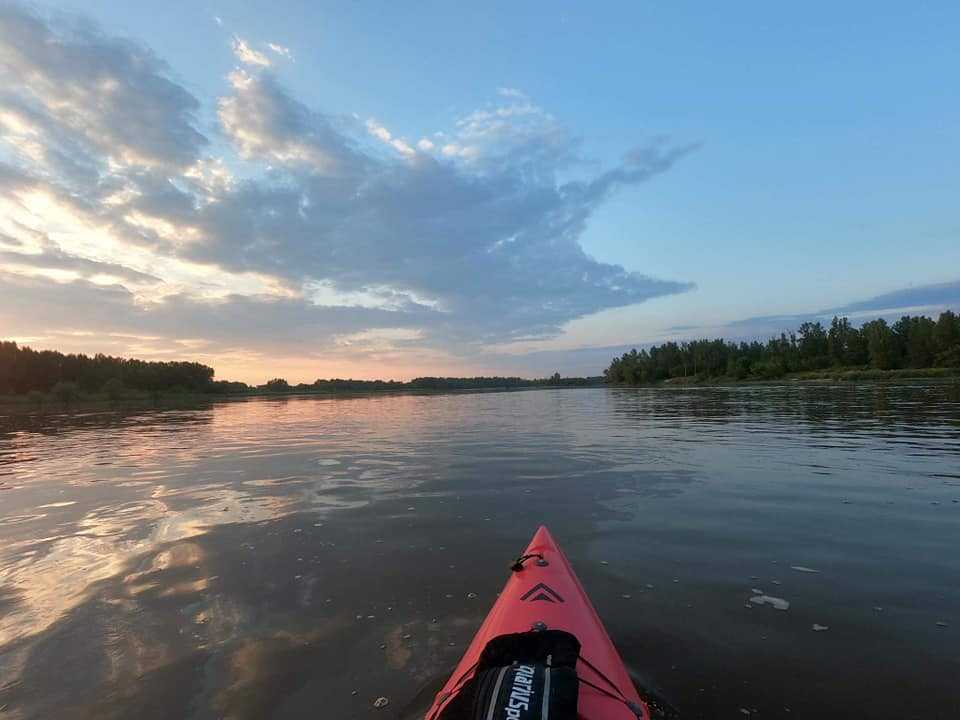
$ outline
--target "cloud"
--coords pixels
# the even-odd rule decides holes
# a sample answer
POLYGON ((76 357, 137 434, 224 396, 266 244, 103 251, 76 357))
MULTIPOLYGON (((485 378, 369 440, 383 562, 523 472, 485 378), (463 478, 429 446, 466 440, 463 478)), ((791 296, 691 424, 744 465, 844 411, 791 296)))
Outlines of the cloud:
POLYGON ((290 48, 271 42, 266 45, 271 51, 279 56, 283 57, 292 62, 294 59, 292 52, 290 48))
POLYGON ((271 59, 263 53, 254 49, 243 39, 238 36, 234 36, 231 43, 234 56, 242 63, 248 65, 262 67, 268 67, 272 65, 271 59))
POLYGON ((5 123, 1 135, 7 142, 24 150, 24 140, 35 145, 34 149, 25 148, 35 164, 45 164, 60 172, 69 167, 85 169, 86 173, 101 173, 109 166, 160 166, 179 169, 193 163, 207 140, 196 128, 196 114, 201 104, 188 92, 170 78, 167 65, 146 48, 134 42, 106 37, 87 22, 65 19, 49 23, 17 5, 0 5, 0 103, 14 119, 15 127, 5 123))
POLYGON ((108 286, 5 274, 7 288, 43 308, 57 307, 59 325, 130 333, 141 326, 166 337, 208 337, 222 344, 268 347, 271 340, 320 350, 344 336, 363 337, 367 331, 402 327, 407 334, 391 336, 396 344, 470 354, 480 345, 556 336, 569 321, 604 310, 690 289, 691 283, 659 278, 589 257, 579 242, 595 211, 613 194, 656 178, 697 149, 656 137, 626 153, 621 161, 600 172, 582 156, 580 140, 552 115, 519 91, 501 90, 496 101, 467 114, 444 132, 423 132, 415 148, 379 122, 307 107, 286 89, 246 43, 236 37, 234 49, 249 68, 231 72, 222 98, 210 99, 227 151, 215 155, 197 126, 202 103, 171 78, 167 66, 139 44, 108 37, 80 20, 55 23, 14 5, 0 10, 0 55, 7 102, 0 117, 0 140, 13 150, 13 165, 0 165, 0 184, 9 205, 35 231, 57 240, 26 259, 20 247, 7 247, 20 267, 59 269, 84 278, 114 276, 122 285, 108 286), (216 302, 202 276, 217 277, 216 302), (344 300, 363 296, 364 308, 344 300))
POLYGON ((325 280, 341 292, 378 292, 381 288, 432 301, 444 311, 443 334, 481 341, 557 334, 565 321, 598 311, 688 289, 688 284, 651 278, 611 264, 597 262, 584 253, 578 241, 591 211, 617 183, 637 182, 670 166, 672 157, 654 154, 649 162, 588 183, 569 183, 561 186, 527 185, 510 172, 476 177, 428 157, 417 157, 410 163, 378 167, 349 181, 331 182, 324 177, 299 177, 296 186, 247 183, 192 216, 208 241, 187 248, 193 260, 217 264, 234 272, 266 272, 298 282, 325 280))
MULTIPOLYGON (((17 252, 6 250, 0 250, 0 268, 25 268, 43 271, 61 271, 74 274, 84 278, 103 276, 134 284, 154 284, 162 281, 157 277, 117 263, 98 261, 65 252, 45 235, 42 240, 40 252, 17 252)), ((0 233, 0 246, 22 246, 23 242, 0 233)))
MULTIPOLYGON (((403 155, 408 156, 415 154, 416 150, 412 147, 403 139, 394 137, 386 127, 371 118, 366 123, 366 127, 369 133, 382 142, 392 147, 398 152, 403 155)), ((430 148, 420 148, 424 150, 430 148)))
POLYGON ((180 340, 191 340, 196 348, 223 352, 235 347, 274 352, 312 352, 323 345, 332 346, 337 338, 353 336, 358 328, 391 329, 416 327, 431 311, 425 308, 407 308, 402 312, 352 306, 317 306, 298 298, 238 295, 206 300, 183 294, 169 296, 161 301, 146 303, 138 302, 133 293, 121 285, 102 285, 83 280, 61 282, 39 277, 26 277, 0 271, 0 295, 8 300, 0 305, 0 323, 8 336, 66 333, 91 330, 102 335, 124 334, 180 340))
POLYGON ((940 308, 960 308, 960 280, 949 282, 909 287, 875 296, 862 301, 851 303, 826 312, 838 314, 849 314, 867 312, 887 312, 919 307, 940 308))
POLYGON ((728 327, 735 328, 766 326, 776 327, 785 330, 794 328, 802 322, 829 319, 835 315, 860 316, 868 320, 880 317, 888 318, 897 317, 910 312, 917 313, 921 312, 934 313, 951 308, 960 308, 960 281, 942 283, 910 287, 882 294, 863 300, 804 314, 754 317, 728 323, 728 327))
MULTIPOLYGON (((224 124, 246 155, 278 160, 301 171, 293 184, 249 184, 211 207, 201 223, 210 242, 195 248, 204 262, 215 262, 236 271, 266 271, 299 281, 323 279, 342 292, 373 291, 383 287, 435 302, 450 319, 437 333, 485 341, 554 335, 569 320, 601 310, 689 289, 688 283, 661 280, 595 261, 584 253, 578 242, 594 209, 619 187, 638 184, 668 170, 694 147, 671 145, 661 138, 628 154, 620 165, 591 179, 557 183, 557 171, 568 163, 573 141, 561 143, 562 130, 544 112, 526 107, 470 115, 461 123, 458 138, 478 141, 478 157, 464 165, 416 153, 399 163, 365 154, 348 140, 341 122, 302 107, 268 76, 235 80, 238 100, 249 110, 234 112, 232 98, 221 102, 224 124), (522 116, 528 119, 510 130, 504 118, 522 116), (325 179, 335 166, 344 180, 333 184, 325 179)), ((393 142, 393 134, 374 120, 365 129, 383 143, 393 142)))
POLYGON ((549 182, 556 170, 565 169, 582 161, 579 154, 580 143, 558 119, 518 91, 505 92, 501 89, 502 101, 470 112, 456 121, 454 138, 442 148, 445 155, 475 161, 481 170, 515 168, 546 173, 542 181, 549 182))
POLYGON ((336 127, 337 121, 313 112, 287 94, 270 74, 251 75, 242 70, 233 72, 229 77, 232 93, 218 100, 218 113, 224 132, 243 158, 299 167, 318 174, 340 176, 355 174, 362 170, 365 160, 352 146, 352 142, 336 127))
POLYGON ((687 336, 708 334, 736 339, 764 337, 794 330, 804 322, 828 322, 835 316, 848 316, 853 322, 873 320, 879 317, 889 320, 895 320, 905 314, 925 314, 934 316, 947 309, 960 310, 960 280, 948 282, 908 287, 842 305, 804 313, 749 317, 725 323, 715 327, 707 327, 686 325, 670 327, 665 331, 680 333, 687 336))

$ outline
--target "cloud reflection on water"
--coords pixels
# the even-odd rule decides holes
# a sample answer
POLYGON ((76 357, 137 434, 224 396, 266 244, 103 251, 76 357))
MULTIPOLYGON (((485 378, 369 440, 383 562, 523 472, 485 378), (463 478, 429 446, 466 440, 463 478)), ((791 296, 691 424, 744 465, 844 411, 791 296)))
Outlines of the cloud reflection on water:
POLYGON ((356 403, 334 401, 298 403, 247 402, 219 405, 207 410, 132 416, 119 422, 112 415, 103 416, 103 428, 90 420, 78 429, 15 437, 16 445, 29 445, 35 460, 21 464, 22 453, 13 454, 13 485, 24 497, 8 492, 4 498, 35 510, 45 508, 49 511, 0 515, 0 581, 21 599, 16 608, 0 617, 0 646, 41 631, 89 596, 99 582, 120 574, 130 561, 160 546, 204 534, 214 527, 234 523, 256 523, 298 512, 357 507, 370 501, 377 492, 413 486, 429 476, 424 466, 404 460, 404 439, 415 433, 417 413, 403 413, 404 406, 417 403, 415 398, 396 398, 391 403, 395 419, 381 417, 375 424, 384 425, 370 442, 396 459, 386 461, 357 454, 365 442, 355 427, 369 418, 358 417, 356 403), (296 469, 298 474, 273 476, 278 468, 296 469))

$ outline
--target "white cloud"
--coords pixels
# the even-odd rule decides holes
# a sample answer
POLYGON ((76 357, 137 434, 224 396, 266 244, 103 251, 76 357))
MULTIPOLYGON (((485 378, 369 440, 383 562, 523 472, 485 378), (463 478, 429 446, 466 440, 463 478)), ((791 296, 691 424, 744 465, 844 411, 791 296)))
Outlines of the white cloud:
POLYGON ((259 295, 232 295, 207 299, 176 293, 154 302, 141 302, 122 285, 102 285, 83 280, 62 282, 40 277, 29 277, 0 270, 0 295, 10 301, 0 304, 0 324, 7 335, 31 335, 41 326, 46 334, 74 333, 79 329, 94 329, 97 334, 127 334, 174 340, 193 339, 200 347, 222 351, 229 348, 245 347, 249 349, 294 351, 326 345, 333 347, 339 338, 362 337, 377 337, 382 330, 395 340, 420 335, 416 327, 431 311, 404 312, 351 306, 317 306, 301 299, 259 295), (250 329, 256 328, 255 338, 250 329))
POLYGON ((409 156, 415 154, 415 149, 409 145, 406 141, 400 138, 395 138, 387 128, 373 119, 368 119, 366 123, 366 127, 369 133, 381 141, 389 145, 403 155, 409 156))
POLYGON ((267 44, 268 48, 274 53, 293 62, 294 58, 290 48, 272 42, 267 44))
POLYGON ((214 102, 221 131, 230 144, 224 155, 211 155, 198 124, 201 102, 172 78, 165 63, 137 44, 108 37, 84 22, 68 32, 17 6, 0 6, 0 75, 5 87, 0 140, 12 164, 0 164, 0 221, 6 297, 16 295, 18 309, 65 331, 147 332, 165 338, 208 338, 211 348, 328 347, 339 337, 363 337, 367 331, 402 327, 405 337, 392 336, 392 344, 470 353, 480 344, 555 337, 570 320, 688 289, 688 284, 649 277, 587 256, 579 242, 595 210, 620 188, 636 185, 667 171, 693 148, 658 141, 631 152, 612 168, 561 181, 579 160, 579 143, 558 120, 521 93, 501 92, 497 101, 461 118, 453 128, 420 138, 415 147, 372 118, 368 122, 307 107, 284 88, 247 43, 234 39, 240 61, 260 68, 230 73, 225 94, 214 102), (371 137, 394 152, 374 151, 371 137))
POLYGON ((401 154, 409 156, 415 154, 416 151, 404 140, 396 137, 390 144, 401 154))
POLYGON ((244 40, 238 36, 234 36, 232 43, 233 52, 236 58, 243 64, 262 67, 268 67, 272 65, 271 59, 263 53, 254 49, 244 40))
MULTIPOLYGON (((36 274, 67 279, 84 278, 95 281, 108 280, 136 285, 147 284, 151 285, 161 282, 159 278, 147 273, 117 263, 96 260, 66 252, 55 242, 45 235, 37 233, 31 233, 26 228, 22 229, 34 236, 34 247, 26 251, 26 245, 21 242, 21 247, 18 251, 0 250, 0 269, 13 270, 30 275, 36 274)), ((9 247, 18 240, 0 234, 0 241, 4 246, 9 247)))
POLYGON ((352 150, 349 141, 334 128, 330 120, 314 113, 286 94, 269 74, 256 76, 240 70, 230 73, 229 80, 233 93, 220 99, 218 105, 218 115, 226 134, 233 142, 242 157, 251 160, 265 160, 283 165, 311 167, 314 171, 330 175, 350 174, 363 162, 363 158, 352 150))
POLYGON ((379 124, 373 119, 369 119, 366 123, 366 126, 369 133, 375 137, 386 143, 390 142, 392 138, 391 133, 383 126, 379 124))
POLYGON ((18 146, 29 156, 34 171, 43 171, 88 186, 105 169, 180 167, 193 163, 207 139, 196 129, 196 113, 201 105, 190 93, 167 77, 167 65, 148 49, 134 42, 106 37, 88 23, 78 23, 66 32, 56 32, 41 18, 15 5, 0 5, 0 86, 3 90, 4 121, 0 139, 18 146), (26 134, 35 139, 31 146, 20 141, 26 134))

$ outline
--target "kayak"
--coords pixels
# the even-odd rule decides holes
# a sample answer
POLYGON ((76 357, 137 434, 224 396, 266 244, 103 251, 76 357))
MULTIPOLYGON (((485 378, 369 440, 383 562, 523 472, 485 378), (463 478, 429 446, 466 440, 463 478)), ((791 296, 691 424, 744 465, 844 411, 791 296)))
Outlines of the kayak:
POLYGON ((522 555, 513 563, 507 583, 447 683, 437 695, 424 720, 619 720, 650 720, 648 705, 640 698, 619 655, 566 557, 545 527, 541 526, 522 555))

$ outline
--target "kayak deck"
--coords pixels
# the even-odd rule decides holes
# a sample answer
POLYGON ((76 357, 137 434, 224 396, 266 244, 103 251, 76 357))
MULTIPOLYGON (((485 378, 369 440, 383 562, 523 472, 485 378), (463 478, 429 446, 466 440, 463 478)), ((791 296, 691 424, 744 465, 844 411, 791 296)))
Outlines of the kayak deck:
POLYGON ((497 636, 539 629, 563 630, 576 636, 581 645, 580 657, 575 668, 581 681, 577 706, 578 716, 584 720, 635 720, 639 716, 624 701, 632 702, 643 718, 650 718, 647 706, 640 698, 615 647, 568 561, 546 528, 541 526, 514 568, 505 586, 449 680, 438 695, 426 716, 426 720, 433 720, 468 679, 488 642, 497 636))

